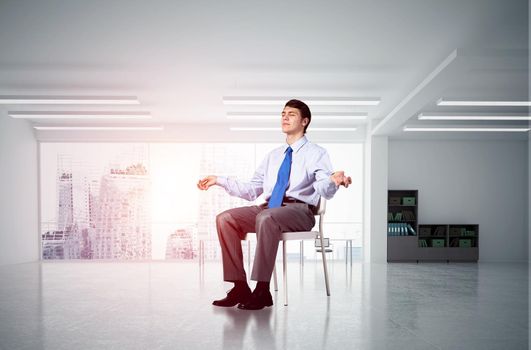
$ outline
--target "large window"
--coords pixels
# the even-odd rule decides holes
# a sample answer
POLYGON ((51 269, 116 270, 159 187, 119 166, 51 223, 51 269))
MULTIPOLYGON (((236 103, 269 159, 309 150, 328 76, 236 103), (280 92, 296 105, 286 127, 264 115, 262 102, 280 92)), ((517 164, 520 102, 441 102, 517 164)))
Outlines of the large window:
MULTIPOLYGON (((218 259, 220 254, 215 227, 215 215, 228 208, 253 204, 247 201, 231 197, 221 188, 215 187, 208 191, 199 191, 196 186, 198 179, 209 174, 235 176, 241 179, 249 179, 267 152, 279 145, 275 144, 233 144, 133 143, 129 144, 101 143, 44 143, 40 145, 41 197, 41 237, 42 259, 196 259, 199 245, 204 247, 206 259, 218 259)), ((347 189, 341 189, 327 205, 326 233, 333 240, 352 239, 355 247, 361 247, 362 227, 362 195, 363 153, 361 144, 320 144, 328 150, 335 169, 345 169, 353 178, 353 185, 347 189)), ((260 203, 264 198, 258 198, 255 202, 260 203)))

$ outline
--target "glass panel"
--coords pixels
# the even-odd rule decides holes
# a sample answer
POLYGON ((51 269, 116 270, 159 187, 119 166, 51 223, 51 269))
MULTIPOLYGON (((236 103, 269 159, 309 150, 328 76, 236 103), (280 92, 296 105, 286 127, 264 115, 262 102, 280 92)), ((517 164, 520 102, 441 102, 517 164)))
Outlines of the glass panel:
MULTIPOLYGON (((43 259, 118 259, 122 260, 165 259, 193 260, 198 258, 198 247, 202 245, 206 259, 220 259, 214 216, 226 209, 254 204, 231 196, 218 186, 206 192, 196 190, 196 184, 199 178, 210 174, 232 176, 242 179, 249 179, 266 154, 279 144, 256 144, 126 143, 42 143, 40 155, 41 189, 41 237, 43 259)), ((363 152, 361 144, 322 144, 329 152, 335 169, 344 169, 354 180, 349 190, 341 189, 332 201, 328 202, 325 226, 326 236, 332 239, 353 239, 355 248, 361 246, 363 152)), ((289 251, 297 254, 300 244, 293 244, 289 251)), ((254 203, 264 202, 261 196, 254 203)))

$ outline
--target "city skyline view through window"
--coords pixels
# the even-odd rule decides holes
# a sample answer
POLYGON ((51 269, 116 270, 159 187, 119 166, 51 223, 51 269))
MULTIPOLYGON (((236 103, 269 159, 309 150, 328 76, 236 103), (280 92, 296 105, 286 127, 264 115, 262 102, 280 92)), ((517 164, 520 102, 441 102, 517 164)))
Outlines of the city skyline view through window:
MULTIPOLYGON (((226 209, 264 202, 263 196, 252 202, 229 196, 222 188, 216 186, 208 191, 199 191, 196 186, 198 179, 209 174, 233 176, 245 181, 251 178, 256 168, 267 153, 280 144, 266 143, 42 143, 40 147, 41 211, 41 246, 43 259, 116 259, 120 260, 169 259, 197 259, 199 242, 203 244, 206 259, 218 259, 220 254, 215 227, 215 216, 226 209)), ((325 231, 331 240, 352 239, 354 247, 361 247, 363 209, 363 146, 359 144, 323 144, 330 154, 334 169, 344 169, 353 179, 353 184, 347 189, 342 188, 327 205, 325 231)))

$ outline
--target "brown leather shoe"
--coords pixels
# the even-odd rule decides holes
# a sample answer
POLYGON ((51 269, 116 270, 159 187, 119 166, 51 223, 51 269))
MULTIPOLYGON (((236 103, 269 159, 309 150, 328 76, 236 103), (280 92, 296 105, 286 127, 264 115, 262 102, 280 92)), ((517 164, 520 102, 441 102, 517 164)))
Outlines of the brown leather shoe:
POLYGON ((238 309, 247 310, 259 310, 265 307, 269 307, 273 305, 272 295, 269 291, 264 289, 260 290, 255 289, 252 293, 250 297, 247 302, 243 302, 238 305, 238 309))
POLYGON ((240 303, 247 302, 251 295, 251 291, 249 287, 245 286, 239 288, 235 287, 230 290, 225 298, 218 300, 213 301, 212 305, 223 307, 232 307, 240 303))

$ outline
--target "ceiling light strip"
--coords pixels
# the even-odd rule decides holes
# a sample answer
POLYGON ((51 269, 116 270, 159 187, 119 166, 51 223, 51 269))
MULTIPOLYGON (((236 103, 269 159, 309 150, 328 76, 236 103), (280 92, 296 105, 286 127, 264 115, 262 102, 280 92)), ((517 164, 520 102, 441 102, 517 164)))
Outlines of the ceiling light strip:
POLYGON ((437 101, 437 106, 477 106, 494 107, 498 106, 511 107, 527 107, 531 106, 531 101, 514 101, 492 100, 489 101, 485 100, 446 100, 442 98, 437 101))
POLYGON ((504 128, 496 127, 486 128, 488 127, 481 128, 467 127, 469 128, 453 127, 411 127, 405 126, 402 131, 409 132, 528 132, 531 128, 504 128))
MULTIPOLYGON (((299 98, 306 103, 315 106, 319 105, 324 106, 377 106, 380 102, 380 98, 361 98, 339 97, 303 97, 299 98)), ((282 106, 292 98, 286 97, 248 97, 226 96, 222 98, 225 105, 278 105, 282 106)))
POLYGON ((430 115, 421 113, 417 116, 419 120, 468 120, 472 121, 477 120, 489 120, 496 121, 494 120, 503 121, 522 121, 531 120, 531 116, 519 116, 511 115, 513 116, 508 115, 502 116, 504 115, 430 115))
POLYGON ((152 117, 149 112, 76 112, 50 112, 30 111, 10 112, 7 113, 11 118, 20 119, 151 119, 152 117))
MULTIPOLYGON (((232 131, 276 131, 281 132, 281 128, 277 127, 230 127, 231 132, 232 131)), ((358 129, 357 128, 351 127, 339 128, 341 127, 333 128, 329 128, 325 127, 319 128, 320 127, 316 127, 308 129, 310 132, 317 131, 355 131, 358 129)))
MULTIPOLYGON (((257 113, 232 113, 228 112, 226 118, 232 120, 250 120, 248 121, 257 120, 279 120, 281 117, 281 115, 277 113, 269 113, 265 114, 257 113)), ((346 114, 342 115, 337 113, 335 114, 326 114, 312 113, 312 120, 365 120, 369 117, 366 113, 352 114, 346 114)))
POLYGON ((0 104, 93 104, 136 105, 141 104, 136 96, 24 96, 0 95, 0 104))
POLYGON ((164 130, 164 126, 34 126, 34 129, 38 130, 47 131, 159 131, 164 130))

